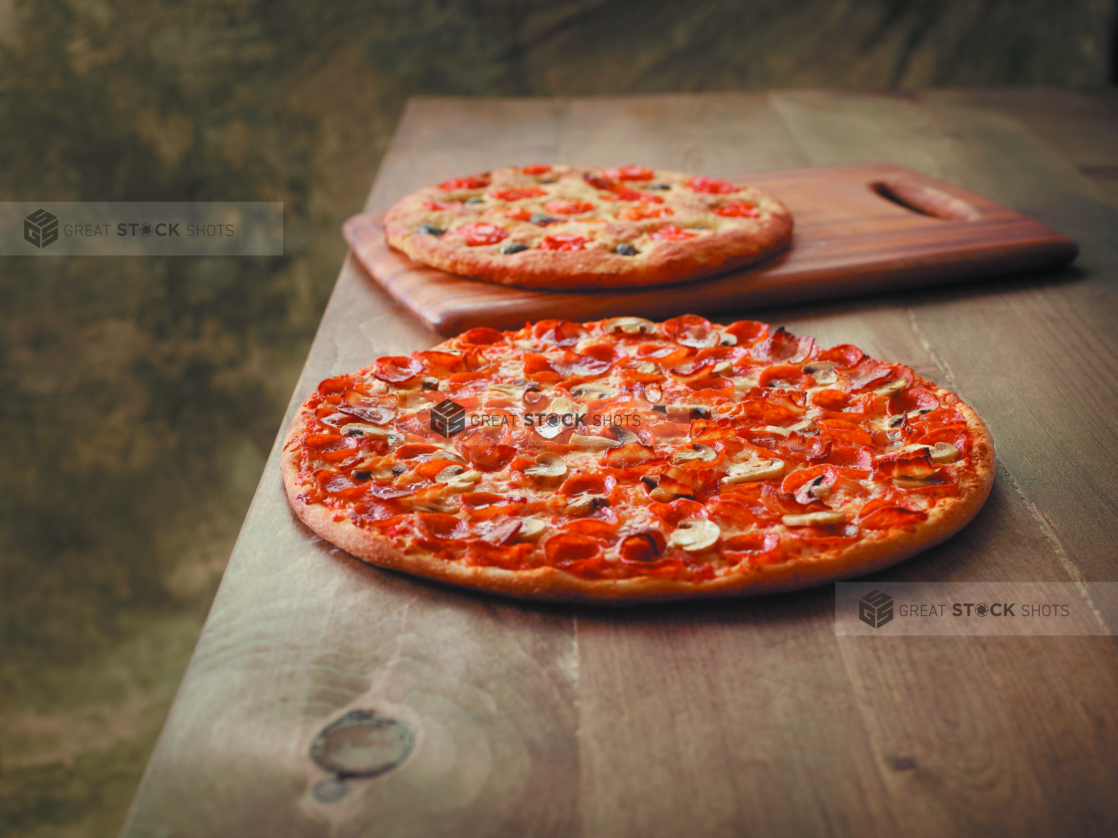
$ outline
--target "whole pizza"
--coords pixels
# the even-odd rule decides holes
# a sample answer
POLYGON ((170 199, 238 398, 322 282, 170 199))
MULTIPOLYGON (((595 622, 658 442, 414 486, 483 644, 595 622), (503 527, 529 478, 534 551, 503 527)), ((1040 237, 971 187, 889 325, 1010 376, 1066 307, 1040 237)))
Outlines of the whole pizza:
POLYGON ((417 262, 463 276, 503 284, 553 289, 630 288, 694 280, 755 263, 789 246, 793 224, 790 212, 775 198, 755 188, 723 180, 631 165, 612 169, 567 165, 535 165, 509 168, 448 180, 405 196, 388 211, 385 221, 387 242, 417 262))
POLYGON ((748 320, 724 326, 687 314, 659 324, 631 316, 583 324, 549 319, 510 333, 477 327, 424 352, 378 359, 366 369, 324 380, 300 408, 285 439, 281 462, 287 495, 298 516, 318 535, 371 564, 517 597, 616 603, 785 591, 858 576, 892 565, 954 534, 976 514, 991 490, 995 449, 982 419, 957 397, 899 364, 873 359, 851 344, 822 349, 811 339, 748 320))

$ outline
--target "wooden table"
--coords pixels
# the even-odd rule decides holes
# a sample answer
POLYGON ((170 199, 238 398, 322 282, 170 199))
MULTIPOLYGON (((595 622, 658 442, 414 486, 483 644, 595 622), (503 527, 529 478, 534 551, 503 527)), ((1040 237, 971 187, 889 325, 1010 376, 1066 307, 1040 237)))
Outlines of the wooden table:
MULTIPOLYGON (((1113 638, 835 638, 832 588, 757 600, 682 604, 625 611, 527 605, 460 591, 365 567, 311 535, 288 510, 273 450, 211 613, 124 830, 128 836, 311 836, 1104 835, 1118 835, 1118 649, 1113 638), (354 709, 376 711, 411 727, 415 747, 398 767, 373 779, 355 780, 335 803, 317 800, 312 790, 328 776, 308 754, 323 727, 354 709)), ((410 102, 366 207, 383 211, 401 194, 444 177, 504 165, 546 161, 633 163, 714 174, 888 160, 950 181, 1032 214, 1081 242, 1081 257, 1070 271, 766 311, 755 315, 832 343, 853 342, 875 356, 899 360, 959 393, 985 417, 998 444, 999 470, 991 500, 972 525, 947 543, 880 576, 881 580, 1117 581, 1118 453, 1118 94, 1025 90, 876 95, 824 92, 514 100, 423 99, 410 102)), ((346 261, 288 412, 324 377, 437 342, 346 261)))

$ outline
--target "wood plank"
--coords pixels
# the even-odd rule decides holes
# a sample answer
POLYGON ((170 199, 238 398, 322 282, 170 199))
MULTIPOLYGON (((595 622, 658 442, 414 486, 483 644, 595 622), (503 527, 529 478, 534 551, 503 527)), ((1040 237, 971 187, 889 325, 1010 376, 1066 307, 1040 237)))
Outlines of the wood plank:
MULTIPOLYGON (((293 516, 282 491, 276 446, 272 453, 211 613, 126 825, 126 836, 212 835, 339 836, 367 834, 370 823, 394 836, 577 834, 578 774, 575 637, 570 609, 535 608, 469 595, 363 565, 314 536, 293 516), (314 787, 331 776, 310 759, 310 745, 325 727, 352 710, 371 710, 410 726, 415 746, 402 765, 375 779, 349 781, 349 793, 333 804, 316 800, 314 787)), ((557 149, 553 104, 495 102, 464 114, 458 103, 420 102, 410 105, 370 198, 370 206, 395 193, 419 165, 473 168, 480 161, 525 153, 551 158, 557 149), (489 136, 489 129, 514 116, 517 130, 489 136), (444 134, 448 119, 456 126, 453 141, 444 134)), ((287 418, 320 379, 363 365, 379 355, 407 353, 431 345, 435 339, 346 261, 289 409, 287 418)))
MULTIPOLYGON (((990 642, 958 637, 949 642, 913 637, 909 643, 841 643, 843 657, 878 754, 907 766, 889 790, 908 799, 911 815, 929 835, 1000 831, 1045 834, 1112 834, 1118 815, 1105 790, 1118 784, 1112 678, 1117 668, 1112 641, 1084 639, 1070 643, 1041 638, 990 642), (1093 766, 1069 782, 1056 754, 1072 754, 1093 766)), ((938 551, 895 569, 896 577, 1053 579, 1114 578, 1107 530, 1114 519, 1109 500, 1083 492, 1086 485, 1113 485, 1101 443, 1113 440, 1113 392, 1103 329, 1071 330, 1061 311, 1099 328, 1116 299, 1112 290, 1100 288, 1094 255, 1072 281, 1045 278, 912 294, 906 298, 910 328, 896 331, 919 343, 941 371, 940 380, 973 403, 991 427, 999 453, 999 475, 990 507, 954 541, 973 542, 975 564, 962 574, 923 573, 938 551)), ((1016 123, 984 110, 928 105, 912 98, 794 93, 773 97, 798 139, 816 163, 882 158, 942 176, 1036 213, 1083 240, 1084 252, 1098 242, 1097 211, 1070 166, 1016 123)))
MULTIPOLYGON (((380 214, 366 213, 350 218, 344 226, 345 238, 370 275, 398 301, 439 334, 452 335, 477 326, 518 329, 524 322, 555 317, 584 321, 625 314, 665 319, 680 310, 708 314, 743 308, 953 282, 1063 265, 1074 257, 1077 247, 1071 240, 1028 217, 972 193, 903 168, 880 163, 782 171, 734 176, 778 196, 792 210, 797 228, 791 249, 752 269, 731 272, 703 281, 621 292, 571 293, 543 292, 473 281, 415 263, 386 244, 380 214)), ((615 120, 620 107, 613 105, 610 114, 615 120)))

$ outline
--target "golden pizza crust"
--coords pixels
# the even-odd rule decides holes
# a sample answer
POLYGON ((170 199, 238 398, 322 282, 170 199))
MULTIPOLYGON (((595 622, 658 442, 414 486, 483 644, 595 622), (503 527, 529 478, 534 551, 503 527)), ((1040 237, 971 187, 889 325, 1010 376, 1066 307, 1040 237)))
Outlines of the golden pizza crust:
MULTIPOLYGON (((418 547, 406 554, 379 532, 356 526, 346 513, 302 500, 299 465, 301 428, 305 405, 297 412, 283 444, 281 470, 288 499, 297 516, 315 533, 368 564, 522 599, 625 605, 692 598, 744 596, 793 591, 863 576, 890 567, 949 538, 969 523, 983 506, 992 488, 996 466, 994 443, 985 424, 971 408, 960 401, 950 405, 966 418, 971 441, 971 469, 959 472, 958 495, 939 499, 924 521, 901 528, 863 531, 863 540, 853 545, 836 547, 812 557, 795 557, 780 564, 755 567, 739 566, 727 574, 711 580, 691 582, 652 577, 620 579, 584 579, 549 566, 523 571, 481 566, 467 566, 442 559, 437 553, 418 547)), ((950 392, 921 381, 941 398, 950 392)))
POLYGON ((615 212, 634 206, 634 202, 602 201, 602 192, 583 181, 583 174, 597 172, 597 168, 557 165, 545 180, 556 179, 544 187, 566 199, 596 204, 596 210, 574 216, 555 215, 546 226, 506 217, 504 208, 542 212, 552 195, 504 203, 500 212, 481 204, 464 204, 434 211, 424 205, 454 197, 484 198, 488 190, 540 182, 540 176, 525 176, 517 168, 492 171, 489 187, 448 192, 432 185, 402 198, 386 214, 385 227, 387 242, 417 262, 463 276, 499 284, 559 290, 629 288, 697 280, 763 261, 790 246, 794 220, 782 202, 758 189, 742 186, 739 192, 726 195, 697 194, 687 188, 691 175, 657 170, 654 182, 671 186, 671 190, 646 192, 674 213, 669 217, 628 220, 612 217, 615 212), (456 230, 477 221, 495 224, 508 232, 507 237, 496 244, 468 246, 456 230), (575 234, 594 239, 582 251, 543 250, 539 246, 545 237, 575 234), (751 203, 760 211, 760 218, 721 217, 708 209, 734 200, 751 203), (657 241, 652 235, 669 224, 694 233, 694 239, 657 241), (501 248, 516 240, 529 249, 505 255, 501 248), (634 256, 619 255, 614 248, 624 242, 638 250, 634 256), (420 231, 425 222, 447 231, 440 236, 420 231))

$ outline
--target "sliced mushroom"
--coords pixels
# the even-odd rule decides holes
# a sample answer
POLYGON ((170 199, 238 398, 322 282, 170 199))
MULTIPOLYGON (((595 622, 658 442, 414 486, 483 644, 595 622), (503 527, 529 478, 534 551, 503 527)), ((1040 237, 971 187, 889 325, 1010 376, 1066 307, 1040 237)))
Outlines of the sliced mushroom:
POLYGON ((577 385, 571 389, 572 395, 580 399, 606 399, 614 397, 618 394, 617 390, 602 384, 591 382, 577 385))
POLYGON ((609 500, 603 496, 590 494, 583 494, 570 499, 567 503, 564 510, 568 514, 587 514, 602 506, 609 506, 609 500))
POLYGON ((824 385, 834 383, 837 379, 834 369, 834 364, 829 362, 818 361, 804 365, 803 369, 804 373, 809 375, 814 379, 817 384, 824 385))
POLYGON ((721 336, 720 345, 725 346, 733 346, 737 345, 738 341, 737 337, 735 335, 728 333, 722 333, 721 336))
POLYGON ((932 474, 927 476, 922 476, 898 475, 893 478, 893 484, 899 488, 906 489, 915 489, 926 488, 934 486, 942 485, 943 481, 937 474, 932 474))
POLYGON ((653 362, 649 361, 645 361, 636 368, 638 372, 645 374, 654 374, 659 372, 659 367, 653 362))
POLYGON ((828 510, 824 511, 782 516, 782 523, 788 527, 797 527, 821 525, 846 524, 846 513, 839 510, 828 510))
POLYGON ((537 539, 544 532, 547 527, 546 523, 542 520, 537 518, 525 518, 520 520, 520 527, 514 537, 517 540, 525 541, 537 539))
POLYGON ((959 459, 961 453, 957 447, 950 443, 944 442, 937 442, 930 451, 930 458, 934 463, 941 464, 954 462, 959 459))
POLYGON ((724 376, 733 369, 733 362, 729 360, 724 360, 717 363, 713 368, 711 372, 712 376, 724 376))
POLYGON ((437 483, 445 484, 449 490, 462 492, 471 491, 474 484, 480 481, 482 477, 481 473, 474 470, 464 470, 464 466, 456 464, 445 468, 438 473, 435 479, 437 483))
POLYGON ((711 408, 701 405, 683 405, 655 405, 652 410, 665 414, 670 419, 677 422, 691 421, 693 419, 709 419, 711 416, 711 408))
POLYGON ((710 548, 719 540, 721 533, 717 524, 705 519, 682 519, 669 538, 670 546, 690 552, 698 552, 710 548))
POLYGON ((895 379, 885 383, 876 389, 875 392, 884 395, 889 395, 904 389, 906 389, 907 385, 903 379, 895 379))
POLYGON ((607 320, 602 324, 604 330, 608 333, 622 332, 626 334, 650 334, 655 332, 656 324, 648 320, 637 317, 618 317, 607 320))
POLYGON ((410 504, 411 508, 415 510, 442 513, 451 513, 456 512, 459 508, 458 502, 452 498, 440 493, 430 493, 423 497, 419 497, 411 499, 410 504))
POLYGON ((553 453, 542 453, 536 457, 533 465, 526 468, 525 472, 533 481, 542 486, 555 486, 562 482, 569 471, 563 457, 553 453))
POLYGON ((354 436, 361 435, 369 438, 389 440, 391 442, 402 441, 403 437, 399 434, 395 433, 388 429, 365 423, 348 423, 340 427, 341 432, 348 436, 354 436))
POLYGON ((565 396, 558 396, 553 398, 548 408, 548 412, 559 417, 568 416, 577 416, 581 415, 579 412, 580 405, 565 396))
POLYGON ((673 462, 678 463, 698 461, 710 462, 717 458, 717 452, 709 446, 699 443, 693 443, 689 446, 675 451, 672 456, 673 462))
POLYGON ((430 455, 431 459, 442 459, 465 465, 467 461, 459 454, 455 451, 448 448, 439 447, 438 451, 434 454, 430 455))
POLYGON ((727 476, 721 480, 723 485, 732 485, 759 481, 779 477, 785 473, 785 462, 776 458, 767 460, 756 460, 732 465, 727 476))
POLYGON ((620 441, 604 437, 576 434, 572 434, 569 443, 572 447, 582 450, 593 451, 600 451, 619 447, 623 444, 620 441))

